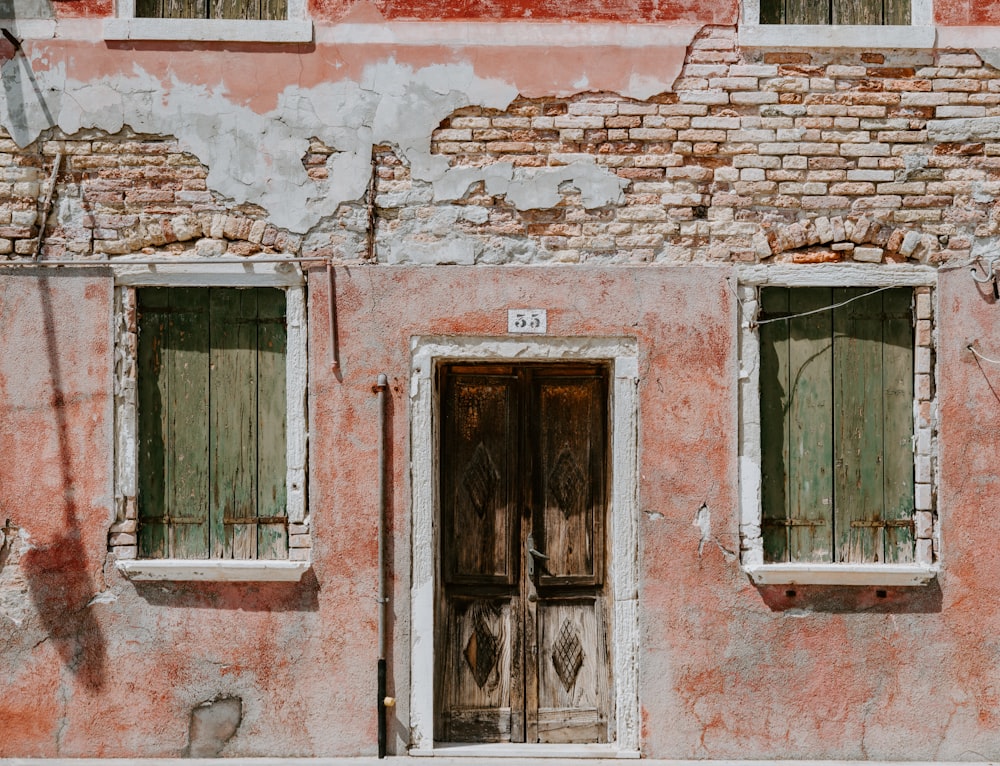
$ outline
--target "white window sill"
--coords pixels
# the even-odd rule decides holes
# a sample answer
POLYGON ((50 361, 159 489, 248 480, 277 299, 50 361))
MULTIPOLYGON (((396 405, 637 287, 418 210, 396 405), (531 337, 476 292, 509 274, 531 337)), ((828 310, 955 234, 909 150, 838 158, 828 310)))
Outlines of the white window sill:
POLYGON ((746 572, 756 585, 788 584, 807 585, 888 586, 918 586, 927 584, 936 577, 938 570, 936 566, 916 564, 766 564, 743 566, 746 572))
POLYGON ((262 581, 285 582, 298 582, 311 565, 309 561, 261 560, 233 560, 133 559, 116 561, 116 566, 123 575, 132 581, 198 581, 221 582, 257 582, 262 581))
POLYGON ((476 744, 454 743, 434 743, 433 749, 409 749, 408 754, 414 757, 483 758, 516 758, 522 760, 529 760, 550 758, 569 759, 637 759, 641 757, 639 751, 618 749, 614 744, 542 744, 492 743, 476 744))
POLYGON ((289 43, 307 43, 312 41, 313 29, 311 20, 249 20, 203 19, 118 18, 104 20, 103 39, 113 41, 144 40, 213 42, 214 41, 239 42, 289 43))
POLYGON ((914 49, 931 49, 935 48, 936 30, 934 26, 826 25, 746 24, 739 28, 739 44, 744 47, 813 48, 862 48, 877 50, 891 48, 914 49))

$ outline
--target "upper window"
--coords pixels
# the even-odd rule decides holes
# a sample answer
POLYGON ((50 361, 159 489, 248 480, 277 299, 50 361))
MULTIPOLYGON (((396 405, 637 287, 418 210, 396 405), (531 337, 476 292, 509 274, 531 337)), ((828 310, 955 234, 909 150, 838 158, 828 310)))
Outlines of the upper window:
POLYGON ((740 47, 755 48, 808 48, 812 47, 881 50, 892 48, 921 49, 935 48, 937 31, 933 25, 933 0, 741 0, 742 20, 739 29, 740 47))
POLYGON ((154 558, 274 559, 287 557, 286 470, 286 340, 284 291, 274 288, 149 288, 137 289, 138 363, 138 488, 139 556, 154 558))
POLYGON ((216 41, 284 43, 309 43, 313 37, 312 23, 308 20, 306 0, 116 0, 117 17, 104 20, 104 39, 109 40, 155 40, 207 42, 216 41))
POLYGON ((213 19, 269 20, 282 20, 287 18, 287 0, 135 0, 136 16, 142 18, 213 19))
POLYGON ((839 25, 909 25, 911 21, 910 0, 760 0, 760 23, 764 24, 839 25))
POLYGON ((762 532, 765 562, 800 562, 901 563, 914 561, 914 474, 913 441, 914 365, 912 291, 909 287, 877 291, 849 288, 796 288, 764 287, 760 296, 760 387, 762 532))

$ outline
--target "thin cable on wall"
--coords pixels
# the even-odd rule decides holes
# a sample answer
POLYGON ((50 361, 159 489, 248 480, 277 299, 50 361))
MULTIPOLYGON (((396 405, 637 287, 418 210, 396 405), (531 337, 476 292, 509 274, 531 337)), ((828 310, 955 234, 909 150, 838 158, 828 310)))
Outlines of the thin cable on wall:
POLYGON ((1000 360, 993 359, 985 356, 975 349, 974 345, 970 343, 965 347, 970 351, 979 359, 985 362, 993 365, 1000 366, 1000 360))
MULTIPOLYGON (((749 326, 752 328, 765 324, 782 321, 787 321, 801 317, 820 313, 833 310, 883 291, 894 289, 894 286, 884 286, 853 297, 838 303, 800 313, 767 319, 757 320, 751 320, 749 326)), ((729 284, 739 305, 741 313, 745 316, 747 312, 745 305, 734 288, 729 284)))

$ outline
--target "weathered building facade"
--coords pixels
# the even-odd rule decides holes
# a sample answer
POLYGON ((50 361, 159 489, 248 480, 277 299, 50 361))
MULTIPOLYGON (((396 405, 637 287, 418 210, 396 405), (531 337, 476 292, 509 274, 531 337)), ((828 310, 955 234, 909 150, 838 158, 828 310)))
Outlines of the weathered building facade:
POLYGON ((502 753, 523 742, 569 754, 693 758, 1000 759, 1000 665, 995 451, 1000 447, 1000 304, 1000 5, 945 0, 807 5, 732 0, 669 2, 295 2, 212 6, 100 0, 16 0, 1 7, 0 200, 0 756, 357 755, 377 752, 382 654, 389 753, 502 753))

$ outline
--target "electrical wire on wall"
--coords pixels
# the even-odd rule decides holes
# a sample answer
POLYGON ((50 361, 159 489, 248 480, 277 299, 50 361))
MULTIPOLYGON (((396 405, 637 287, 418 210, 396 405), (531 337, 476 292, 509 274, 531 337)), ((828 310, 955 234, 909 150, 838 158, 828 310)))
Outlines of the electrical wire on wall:
POLYGON ((972 342, 965 347, 978 359, 992 365, 1000 366, 1000 360, 991 358, 984 355, 975 348, 972 342))
MULTIPOLYGON (((794 319, 833 310, 883 291, 894 289, 894 286, 883 286, 834 304, 799 313, 766 319, 760 319, 750 318, 748 326, 753 329, 761 325, 794 319)), ((741 316, 745 318, 749 313, 732 284, 727 280, 740 309, 741 316)))

